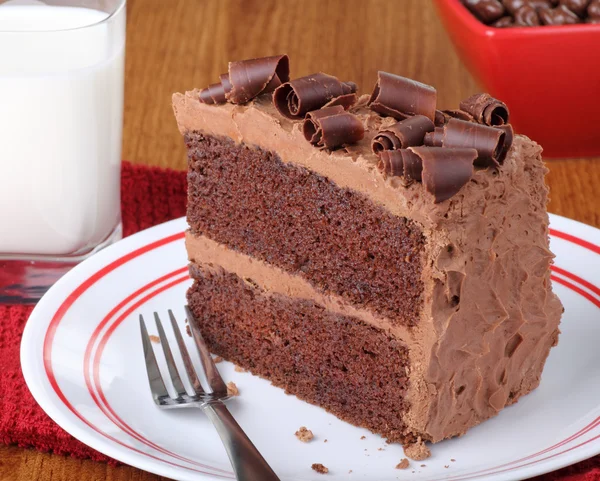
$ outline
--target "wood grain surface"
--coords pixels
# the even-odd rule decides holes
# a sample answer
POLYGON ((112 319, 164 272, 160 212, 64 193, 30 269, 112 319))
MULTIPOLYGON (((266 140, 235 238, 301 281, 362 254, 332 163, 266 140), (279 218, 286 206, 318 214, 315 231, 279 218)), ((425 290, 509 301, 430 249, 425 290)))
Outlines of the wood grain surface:
MULTIPOLYGON (((283 53, 290 54, 293 77, 323 71, 358 83, 363 93, 371 90, 378 70, 390 71, 434 85, 438 92, 438 104, 443 108, 456 107, 460 100, 480 90, 459 60, 429 0, 129 0, 123 157, 134 162, 185 169, 184 147, 173 118, 170 103, 171 93, 207 85, 226 69, 228 60, 283 53)), ((127 466, 113 467, 104 464, 61 457, 15 447, 0 447, 0 481, 97 481, 153 481, 165 479, 127 466)), ((548 182, 552 190, 549 211, 600 227, 600 204, 598 198, 600 183, 600 159, 549 160, 548 182)))

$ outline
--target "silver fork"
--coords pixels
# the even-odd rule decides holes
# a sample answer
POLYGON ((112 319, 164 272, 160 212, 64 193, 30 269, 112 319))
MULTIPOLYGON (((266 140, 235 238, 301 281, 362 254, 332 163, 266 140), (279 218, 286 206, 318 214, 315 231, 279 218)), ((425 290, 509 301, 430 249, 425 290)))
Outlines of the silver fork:
POLYGON ((185 306, 186 314, 208 384, 212 392, 207 392, 203 389, 172 311, 168 310, 170 320, 189 381, 193 389, 193 394, 188 394, 183 384, 158 313, 153 312, 168 371, 177 395, 173 397, 169 395, 159 369, 143 317, 140 315, 140 327, 146 366, 152 397, 157 406, 162 409, 193 407, 200 408, 211 420, 222 440, 238 480, 243 481, 280 481, 277 476, 232 416, 223 402, 228 396, 227 387, 219 373, 203 339, 195 319, 188 306, 185 306))

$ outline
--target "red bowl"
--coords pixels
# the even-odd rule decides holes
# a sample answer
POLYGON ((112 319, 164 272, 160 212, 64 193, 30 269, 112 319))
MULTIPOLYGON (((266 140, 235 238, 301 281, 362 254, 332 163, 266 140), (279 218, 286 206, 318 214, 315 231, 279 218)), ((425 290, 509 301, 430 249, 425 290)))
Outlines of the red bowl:
POLYGON ((586 24, 579 25, 514 28, 494 28, 481 23, 457 0, 434 0, 444 24, 462 60, 473 75, 488 92, 508 105, 515 130, 528 136, 543 146, 545 157, 600 156, 600 25, 586 24))

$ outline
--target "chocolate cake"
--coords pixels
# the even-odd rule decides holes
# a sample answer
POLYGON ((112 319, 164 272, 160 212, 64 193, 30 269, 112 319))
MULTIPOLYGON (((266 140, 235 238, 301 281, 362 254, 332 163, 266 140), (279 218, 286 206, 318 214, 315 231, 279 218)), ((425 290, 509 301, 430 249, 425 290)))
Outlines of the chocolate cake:
POLYGON ((193 283, 186 298, 212 351, 308 402, 319 405, 344 420, 411 447, 417 458, 427 451, 422 441, 436 442, 460 434, 492 416, 538 386, 548 351, 557 343, 562 306, 552 291, 549 270, 553 257, 548 247, 547 190, 540 146, 526 137, 513 134, 505 104, 482 93, 463 101, 458 110, 437 110, 435 88, 381 71, 372 95, 357 96, 357 85, 320 73, 290 81, 287 55, 231 63, 219 83, 172 97, 175 115, 188 150, 188 230, 186 240, 193 283))

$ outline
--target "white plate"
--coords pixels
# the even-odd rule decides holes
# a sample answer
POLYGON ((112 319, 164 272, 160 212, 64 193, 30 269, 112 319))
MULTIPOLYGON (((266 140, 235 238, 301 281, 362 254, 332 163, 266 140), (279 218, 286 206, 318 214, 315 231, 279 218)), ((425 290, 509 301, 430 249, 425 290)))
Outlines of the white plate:
MULTIPOLYGON (((552 249, 557 255, 553 276, 555 288, 565 306, 560 343, 551 353, 539 388, 496 417, 469 431, 465 436, 433 446, 431 458, 423 462, 411 462, 410 470, 395 470, 396 465, 404 456, 400 445, 387 445, 382 438, 343 422, 323 410, 303 402, 251 374, 235 372, 231 363, 218 364, 225 379, 234 381, 242 394, 228 403, 234 415, 282 480, 373 480, 419 479, 423 480, 520 479, 551 471, 600 453, 600 277, 600 230, 561 217, 551 216, 552 249), (315 432, 315 440, 304 445, 293 434, 302 425, 315 432), (330 469, 327 478, 311 470, 311 463, 322 463, 330 469)), ((137 315, 173 308, 178 319, 183 320, 184 293, 189 284, 183 238, 185 219, 179 219, 131 236, 93 256, 63 277, 36 306, 26 326, 21 347, 21 362, 26 381, 37 402, 60 426, 87 445, 118 460, 161 475, 182 480, 234 479, 226 455, 217 434, 206 418, 199 411, 159 411, 151 400, 144 366, 137 315)))

